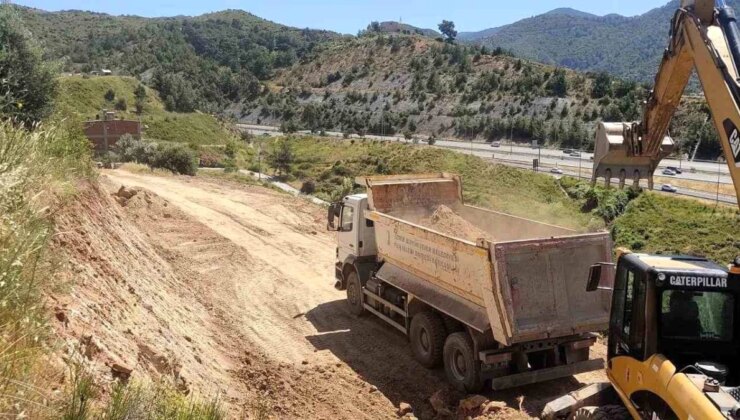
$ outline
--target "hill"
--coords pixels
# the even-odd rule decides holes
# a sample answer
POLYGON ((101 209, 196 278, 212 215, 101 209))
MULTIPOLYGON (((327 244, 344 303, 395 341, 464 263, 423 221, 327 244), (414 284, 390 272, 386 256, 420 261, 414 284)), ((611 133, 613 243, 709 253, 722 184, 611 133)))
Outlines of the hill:
MULTIPOLYGON (((594 126, 598 120, 623 121, 639 119, 641 110, 640 104, 647 92, 643 86, 602 75, 583 74, 512 57, 500 50, 449 44, 421 36, 370 34, 361 37, 334 42, 318 48, 308 59, 280 72, 268 84, 271 92, 256 100, 243 102, 227 109, 235 118, 247 123, 275 125, 285 124, 290 129, 328 130, 382 135, 401 134, 425 139, 447 137, 494 140, 513 137, 517 141, 537 140, 569 147, 591 147, 594 126)), ((707 140, 706 156, 719 155, 719 146, 716 140, 707 140)), ((678 133, 686 132, 678 119, 674 130, 678 133)), ((686 136, 685 146, 690 147, 697 139, 686 136)))
POLYGON ((144 127, 144 134, 147 139, 186 143, 195 145, 224 144, 235 135, 228 130, 225 125, 210 115, 197 112, 189 113, 179 113, 166 111, 157 91, 146 87, 134 78, 120 76, 96 77, 68 76, 58 78, 59 86, 55 104, 57 114, 66 116, 75 115, 81 119, 93 119, 100 114, 102 109, 116 110, 117 116, 127 119, 141 119, 144 127), (140 86, 144 88, 146 95, 144 100, 141 114, 135 113, 136 91, 140 86), (110 90, 115 95, 113 100, 106 99, 106 95, 110 90), (120 105, 125 103, 125 108, 120 105))
POLYGON ((340 36, 334 32, 293 28, 271 22, 242 11, 229 10, 196 17, 144 18, 132 16, 112 16, 104 14, 78 11, 49 12, 18 6, 14 6, 28 28, 43 48, 47 59, 60 61, 64 71, 86 73, 103 68, 111 69, 115 74, 139 77, 162 93, 166 107, 171 111, 190 112, 197 109, 207 112, 217 112, 227 103, 257 96, 260 92, 260 81, 269 78, 275 69, 289 66, 304 57, 317 45, 340 36))
POLYGON ((320 49, 308 60, 280 73, 270 82, 271 92, 266 96, 230 110, 244 122, 278 124, 292 121, 299 127, 316 131, 337 130, 354 133, 391 134, 419 134, 424 136, 498 139, 513 136, 520 140, 539 139, 575 147, 587 144, 595 121, 600 118, 637 118, 639 98, 645 93, 637 84, 620 84, 620 96, 592 99, 593 77, 507 56, 500 51, 488 51, 436 41, 422 36, 389 36, 375 34, 330 44, 320 49))
MULTIPOLYGON (((583 71, 605 71, 616 76, 640 82, 652 82, 667 41, 671 19, 677 7, 677 2, 673 1, 662 7, 656 8, 638 16, 626 17, 617 15, 597 16, 569 9, 559 9, 504 26, 475 33, 467 33, 462 39, 492 48, 500 47, 520 56, 545 63, 567 67, 583 71)), ((727 0, 729 5, 740 11, 740 4, 735 0, 727 0)))

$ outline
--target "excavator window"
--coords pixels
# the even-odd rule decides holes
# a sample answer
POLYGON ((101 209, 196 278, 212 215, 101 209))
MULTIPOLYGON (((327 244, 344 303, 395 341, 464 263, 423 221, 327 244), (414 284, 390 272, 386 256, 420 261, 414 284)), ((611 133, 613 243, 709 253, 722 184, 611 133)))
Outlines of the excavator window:
POLYGON ((661 303, 661 334, 663 338, 689 340, 732 342, 733 337, 735 297, 730 293, 718 292, 704 292, 681 290, 666 290, 662 292, 661 303))
POLYGON ((646 285, 643 272, 626 264, 621 264, 618 269, 613 298, 613 311, 611 332, 610 349, 610 355, 630 355, 640 359, 644 358, 645 304, 646 285))

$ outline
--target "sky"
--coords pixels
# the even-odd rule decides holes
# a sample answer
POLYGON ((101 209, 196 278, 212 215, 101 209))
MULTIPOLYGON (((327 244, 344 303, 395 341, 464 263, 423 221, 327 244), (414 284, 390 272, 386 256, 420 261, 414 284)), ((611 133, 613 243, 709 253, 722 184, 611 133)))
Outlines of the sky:
POLYGON ((127 14, 151 17, 185 15, 195 15, 227 9, 242 9, 266 19, 291 26, 327 29, 342 33, 355 34, 359 29, 363 29, 372 21, 401 20, 414 26, 436 29, 438 23, 445 19, 455 21, 458 31, 475 31, 507 24, 561 7, 568 7, 599 15, 616 13, 627 16, 639 15, 653 8, 665 5, 669 0, 457 0, 256 0, 247 1, 225 0, 58 0, 11 0, 15 3, 51 11, 73 9, 97 11, 116 15, 127 14))

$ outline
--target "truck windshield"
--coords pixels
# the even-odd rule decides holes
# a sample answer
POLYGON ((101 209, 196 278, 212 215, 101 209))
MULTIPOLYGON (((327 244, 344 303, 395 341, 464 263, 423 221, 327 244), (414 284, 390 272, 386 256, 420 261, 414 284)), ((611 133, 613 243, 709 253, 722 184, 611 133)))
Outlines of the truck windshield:
POLYGON ((661 312, 661 333, 664 338, 690 340, 733 341, 734 311, 735 299, 732 294, 721 292, 703 292, 680 290, 667 290, 662 293, 661 312))

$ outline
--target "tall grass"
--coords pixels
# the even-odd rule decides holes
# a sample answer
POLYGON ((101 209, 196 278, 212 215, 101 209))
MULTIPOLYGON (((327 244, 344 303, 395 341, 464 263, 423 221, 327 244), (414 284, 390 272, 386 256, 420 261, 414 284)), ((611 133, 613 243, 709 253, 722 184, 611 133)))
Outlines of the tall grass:
POLYGON ((72 188, 72 182, 79 177, 92 175, 89 157, 89 147, 85 139, 65 121, 60 121, 51 128, 37 127, 31 131, 21 128, 10 122, 0 122, 0 413, 40 417, 46 415, 49 398, 40 389, 38 382, 44 379, 45 370, 35 363, 37 357, 44 349, 46 326, 41 294, 50 275, 40 263, 53 230, 50 218, 56 200, 62 199, 72 188))
POLYGON ((98 396, 90 375, 83 370, 76 370, 68 393, 68 398, 62 408, 61 417, 65 420, 87 420, 91 419, 112 420, 217 420, 225 418, 225 413, 221 407, 218 399, 203 401, 193 397, 186 397, 179 393, 169 384, 162 382, 145 385, 138 383, 131 383, 127 384, 119 382, 114 384, 109 398, 105 404, 91 405, 98 396))

